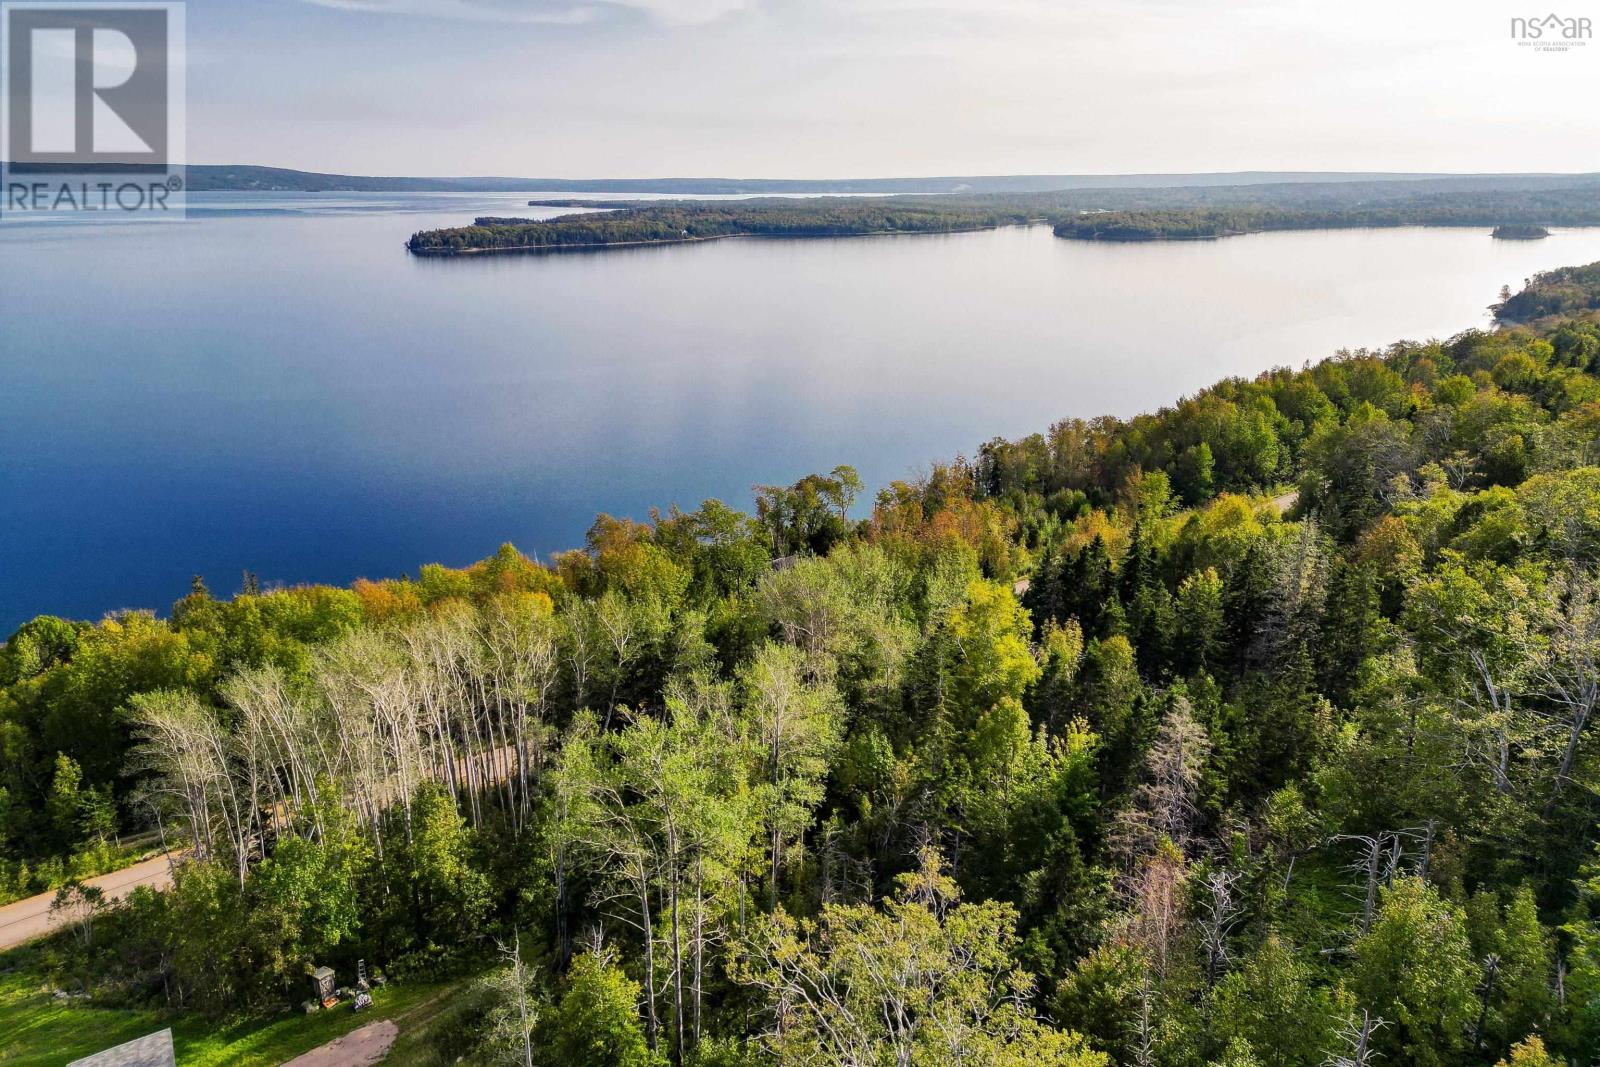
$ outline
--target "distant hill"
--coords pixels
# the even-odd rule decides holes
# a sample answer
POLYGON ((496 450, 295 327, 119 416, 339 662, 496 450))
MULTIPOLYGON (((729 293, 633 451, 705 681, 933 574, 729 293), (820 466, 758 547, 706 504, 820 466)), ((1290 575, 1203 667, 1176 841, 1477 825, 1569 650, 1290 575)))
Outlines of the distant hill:
POLYGON ((1408 181, 1480 184, 1530 184, 1571 181, 1574 175, 1532 174, 1471 175, 1454 174, 1254 171, 1174 174, 969 176, 811 180, 718 178, 582 179, 495 177, 394 177, 329 174, 259 166, 192 165, 187 170, 190 191, 411 192, 549 192, 692 195, 870 193, 890 194, 1023 193, 1076 189, 1212 187, 1246 185, 1408 181))
MULTIPOLYGON (((1486 174, 1379 172, 1252 171, 1189 173, 1011 175, 817 179, 683 177, 640 179, 485 176, 449 177, 369 176, 323 173, 250 165, 191 165, 187 169, 189 191, 328 192, 513 192, 694 195, 953 194, 1021 195, 1075 190, 1216 189, 1258 186, 1369 186, 1401 183, 1439 191, 1541 189, 1600 179, 1600 174, 1561 174, 1545 172, 1486 174)), ((55 174, 80 169, 71 165, 34 168, 12 164, 11 172, 22 175, 33 169, 55 174)), ((100 174, 120 168, 101 166, 90 172, 100 174)))

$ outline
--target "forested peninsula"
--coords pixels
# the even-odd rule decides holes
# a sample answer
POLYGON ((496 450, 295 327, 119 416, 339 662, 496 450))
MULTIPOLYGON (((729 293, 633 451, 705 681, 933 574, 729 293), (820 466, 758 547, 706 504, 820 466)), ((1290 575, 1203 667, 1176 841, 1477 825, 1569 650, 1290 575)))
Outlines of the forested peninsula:
POLYGON ((291 1028, 312 966, 382 969, 390 996, 431 1004, 428 1026, 402 1029, 402 1062, 632 1067, 865 1067, 1266 1067, 1555 1067, 1600 1059, 1600 265, 1543 274, 1498 305, 1501 326, 1232 379, 1136 419, 1067 419, 1020 440, 996 439, 856 505, 864 487, 849 466, 757 490, 753 514, 713 501, 636 520, 599 516, 582 547, 539 563, 510 547, 464 570, 430 564, 411 577, 215 594, 199 582, 166 613, 33 619, 0 647, 0 886, 11 896, 57 887, 69 930, 0 959, 0 1055, 49 1049, 37 1062, 164 1024, 221 1035, 266 1019, 291 1028), (172 887, 110 903, 81 884, 138 834, 158 835, 177 860, 172 887))
POLYGON ((848 200, 833 198, 811 201, 771 200, 725 203, 621 204, 611 208, 542 221, 482 217, 472 227, 420 232, 407 243, 414 255, 439 255, 572 249, 675 243, 742 236, 791 237, 832 237, 900 233, 945 233, 984 229, 1026 222, 1029 217, 1019 209, 973 202, 906 201, 899 198, 848 200))
MULTIPOLYGON (((1082 240, 1131 241, 1215 238, 1274 230, 1414 226, 1468 226, 1519 232, 1550 226, 1600 225, 1600 179, 1577 176, 1560 181, 1467 179, 1066 190, 1047 193, 787 199, 769 198, 732 201, 598 201, 587 205, 591 210, 548 219, 480 218, 471 226, 419 232, 406 245, 417 256, 552 251, 680 243, 730 237, 830 237, 917 233, 951 233, 1035 222, 1050 222, 1057 237, 1082 240)), ((530 206, 585 207, 582 200, 530 200, 530 206)))

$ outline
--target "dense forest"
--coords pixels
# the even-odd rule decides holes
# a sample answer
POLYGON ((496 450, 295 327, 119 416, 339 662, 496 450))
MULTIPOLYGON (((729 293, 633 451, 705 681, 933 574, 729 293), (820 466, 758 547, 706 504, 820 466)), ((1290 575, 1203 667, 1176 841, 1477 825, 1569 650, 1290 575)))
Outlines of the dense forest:
POLYGON ((1504 322, 1524 323, 1556 316, 1578 317, 1600 309, 1600 263, 1586 266, 1568 267, 1542 273, 1529 280, 1523 289, 1514 294, 1508 291, 1502 294, 1502 301, 1496 308, 1497 317, 1504 322))
POLYGON ((866 510, 850 467, 758 490, 753 516, 714 502, 637 522, 601 516, 581 548, 539 565, 510 547, 466 570, 426 565, 415 577, 213 595, 199 583, 163 618, 127 612, 92 623, 35 618, 0 649, 0 856, 17 891, 86 865, 121 834, 154 829, 189 849, 172 889, 109 905, 67 880, 61 896, 80 921, 51 947, 50 965, 97 1000, 224 1016, 284 1010, 304 994, 305 965, 376 961, 395 979, 451 973, 471 983, 436 1050, 437 1062, 661 1065, 1313 1067, 1590 1064, 1600 1057, 1600 466, 1600 265, 1544 274, 1500 307, 1505 326, 1226 381, 1151 415, 1063 422, 884 488, 866 510))
MULTIPOLYGON (((868 198, 753 199, 737 201, 599 201, 590 205, 604 209, 546 219, 480 218, 473 226, 418 232, 408 242, 409 250, 423 256, 673 243, 735 236, 830 237, 893 233, 957 232, 1037 221, 1053 223, 1057 237, 1092 240, 1142 240, 1207 238, 1270 230, 1426 225, 1492 227, 1600 225, 1600 181, 1578 176, 1556 180, 1497 181, 1493 179, 1371 182, 1273 183, 1256 185, 1083 189, 1050 192, 868 198)), ((579 207, 583 201, 531 200, 532 206, 579 207)))

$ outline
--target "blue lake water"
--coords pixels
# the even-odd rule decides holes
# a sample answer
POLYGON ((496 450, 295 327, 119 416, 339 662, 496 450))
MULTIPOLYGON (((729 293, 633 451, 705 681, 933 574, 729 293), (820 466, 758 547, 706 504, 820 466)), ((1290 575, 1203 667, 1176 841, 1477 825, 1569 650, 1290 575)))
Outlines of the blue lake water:
POLYGON ((577 545, 597 511, 645 518, 650 505, 694 505, 707 496, 748 507, 752 483, 785 481, 847 461, 875 486, 992 438, 1040 430, 1059 417, 1150 410, 1222 377, 1328 356, 1336 349, 1448 334, 1487 322, 1484 306, 1536 270, 1600 259, 1600 230, 1566 231, 1540 242, 1493 242, 1484 231, 1419 229, 1269 234, 1214 242, 1126 245, 1062 242, 1041 227, 962 235, 802 241, 741 240, 595 254, 443 260, 410 258, 402 243, 416 229, 463 223, 478 214, 530 214, 523 196, 194 196, 189 222, 145 225, 0 224, 0 635, 37 612, 89 617, 126 606, 165 610, 197 572, 226 594, 248 567, 268 582, 335 581, 413 573, 422 562, 469 563, 508 540, 539 554, 577 545))

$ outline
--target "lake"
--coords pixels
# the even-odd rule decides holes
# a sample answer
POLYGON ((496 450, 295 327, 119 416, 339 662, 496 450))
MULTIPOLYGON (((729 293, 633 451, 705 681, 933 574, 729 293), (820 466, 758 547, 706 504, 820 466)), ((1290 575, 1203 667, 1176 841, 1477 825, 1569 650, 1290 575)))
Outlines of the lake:
POLYGON ((1339 348, 1448 335, 1486 322, 1485 305, 1538 269, 1600 260, 1600 230, 1565 231, 1541 242, 1495 242, 1482 230, 1411 229, 1263 234, 1214 242, 1124 245, 1063 242, 1041 226, 976 234, 791 241, 747 239, 589 254, 417 260, 402 247, 413 230, 466 223, 476 214, 530 215, 525 195, 214 196, 194 196, 183 224, 0 224, 0 635, 37 612, 89 618, 125 606, 166 610, 199 572, 219 594, 235 591, 246 567, 271 584, 414 574, 422 562, 471 563, 507 540, 540 555, 577 545, 597 511, 645 518, 650 505, 693 507, 709 496, 748 508, 752 487, 851 462, 873 487, 999 436, 1031 433, 1066 415, 1129 414, 1160 406, 1219 379, 1327 356, 1339 348))

